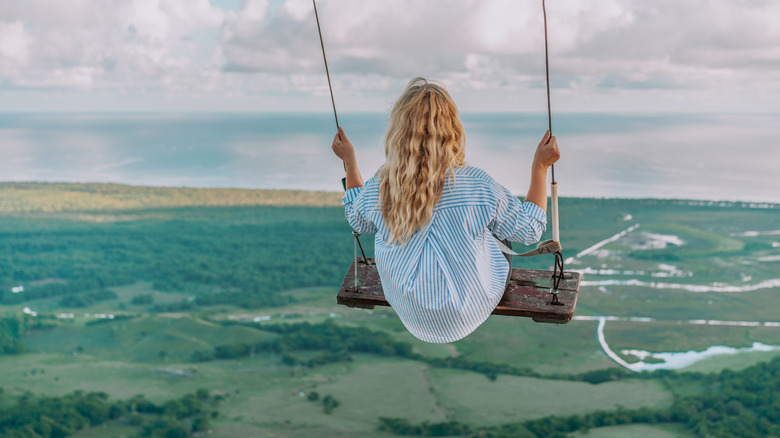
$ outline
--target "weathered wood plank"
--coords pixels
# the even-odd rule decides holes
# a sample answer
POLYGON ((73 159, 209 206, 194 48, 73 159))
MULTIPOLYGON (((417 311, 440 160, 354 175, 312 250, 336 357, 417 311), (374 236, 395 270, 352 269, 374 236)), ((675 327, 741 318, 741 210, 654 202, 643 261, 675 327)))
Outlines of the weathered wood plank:
MULTIPOLYGON (((507 290, 493 313, 495 315, 530 317, 536 322, 564 324, 570 321, 574 314, 577 301, 580 278, 580 273, 567 271, 559 288, 558 298, 562 305, 552 305, 549 291, 552 283, 552 271, 518 269, 514 268, 507 290)), ((370 265, 365 264, 362 258, 357 258, 353 263, 346 275, 337 296, 337 303, 351 307, 372 309, 376 306, 389 306, 384 296, 380 279, 372 258, 367 259, 370 265), (355 291, 355 263, 358 263, 358 287, 355 291)))

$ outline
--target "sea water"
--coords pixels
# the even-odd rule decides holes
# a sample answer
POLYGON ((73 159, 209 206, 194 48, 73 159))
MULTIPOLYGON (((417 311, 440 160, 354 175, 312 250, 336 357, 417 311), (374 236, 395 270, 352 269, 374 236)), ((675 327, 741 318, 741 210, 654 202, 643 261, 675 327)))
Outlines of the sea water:
MULTIPOLYGON (((329 148, 336 130, 332 114, 281 113, 25 114, 0 114, 0 181, 113 182, 140 185, 211 187, 268 188, 339 191, 344 168, 329 148)), ((563 156, 554 169, 561 196, 603 197, 646 197, 780 202, 780 114, 582 114, 567 113, 553 115, 553 129, 563 156)), ((534 149, 547 127, 546 113, 462 114, 466 135, 467 162, 488 172, 519 196, 526 192, 534 149)), ((383 139, 389 117, 386 113, 340 113, 340 122, 356 149, 363 176, 369 178, 383 162, 383 139)))

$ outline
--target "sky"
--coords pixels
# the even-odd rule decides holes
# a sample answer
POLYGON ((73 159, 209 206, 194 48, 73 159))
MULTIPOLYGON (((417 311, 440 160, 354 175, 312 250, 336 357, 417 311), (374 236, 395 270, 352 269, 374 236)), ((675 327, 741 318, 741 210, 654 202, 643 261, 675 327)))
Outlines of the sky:
MULTIPOLYGON (((0 112, 281 111, 329 112, 331 107, 311 0, 3 0, 0 4, 0 112)), ((553 107, 554 111, 631 112, 780 112, 780 2, 768 0, 551 0, 547 3, 553 107)), ((462 112, 503 111, 545 111, 544 50, 541 0, 321 0, 317 2, 338 111, 386 111, 410 79, 419 75, 442 82, 452 93, 462 112)))

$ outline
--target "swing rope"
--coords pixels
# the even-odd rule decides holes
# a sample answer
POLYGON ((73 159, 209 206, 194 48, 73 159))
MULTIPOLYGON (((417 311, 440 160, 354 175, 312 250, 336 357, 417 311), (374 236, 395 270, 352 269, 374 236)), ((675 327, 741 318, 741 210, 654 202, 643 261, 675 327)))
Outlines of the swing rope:
POLYGON ((334 96, 331 83, 325 49, 321 31, 321 29, 316 6, 316 1, 312 0, 313 4, 318 31, 326 73, 332 104, 336 125, 337 131, 338 132, 339 125, 335 102, 334 96))
MULTIPOLYGON (((545 0, 542 0, 543 17, 544 27, 545 56, 546 87, 547 95, 548 123, 548 129, 550 132, 550 136, 552 136, 551 106, 550 87, 549 70, 548 47, 547 24, 547 18, 546 13, 545 0)), ((551 167, 552 184, 556 184, 554 172, 554 163, 551 167)))
MULTIPOLYGON (((337 131, 339 130, 339 125, 333 90, 331 82, 322 33, 316 5, 316 0, 312 0, 314 9, 317 26, 327 78, 334 115, 337 131)), ((359 292, 358 275, 358 263, 357 250, 359 246, 363 261, 363 263, 367 265, 369 264, 361 243, 359 237, 361 235, 353 230, 352 234, 355 238, 354 253, 355 268, 354 277, 354 291, 359 292)), ((346 191, 346 184, 344 179, 343 182, 344 188, 346 191)))
MULTIPOLYGON (((558 290, 561 282, 564 278, 564 261, 561 250, 559 234, 557 190, 557 182, 555 181, 554 164, 551 167, 551 211, 553 226, 553 243, 558 245, 554 248, 558 250, 554 252, 555 258, 554 267, 552 277, 552 286, 549 290, 552 295, 551 305, 563 305, 558 298, 558 290)), ((548 44, 547 19, 545 0, 542 0, 543 19, 544 27, 545 57, 546 90, 547 94, 548 128, 552 138, 552 129, 551 106, 550 88, 549 67, 548 44)))

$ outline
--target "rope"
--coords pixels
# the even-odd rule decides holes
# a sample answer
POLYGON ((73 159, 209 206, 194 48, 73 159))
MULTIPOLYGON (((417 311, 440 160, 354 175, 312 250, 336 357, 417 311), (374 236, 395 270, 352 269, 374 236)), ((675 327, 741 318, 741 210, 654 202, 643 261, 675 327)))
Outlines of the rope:
MULTIPOLYGON (((551 98, 550 93, 549 64, 547 21, 545 0, 542 0, 544 27, 545 57, 545 66, 548 119, 548 128, 552 138, 551 98)), ((562 280, 564 279, 564 260, 560 250, 555 253, 554 269, 552 277, 553 283, 550 292, 552 295, 552 305, 564 305, 559 301, 558 294, 558 290, 562 280)), ((555 190, 555 184, 554 163, 551 167, 552 185, 555 190)), ((556 211, 554 213, 554 221, 557 221, 557 200, 553 199, 553 206, 556 211)), ((557 192, 553 193, 554 198, 557 192)), ((553 235, 557 232, 554 230, 553 235)))
POLYGON ((316 6, 316 1, 312 0, 313 2, 315 17, 317 23, 318 31, 326 72, 330 93, 336 125, 337 131, 338 132, 339 125, 336 108, 334 96, 331 83, 324 45, 322 36, 321 29, 316 6))
MULTIPOLYGON (((552 137, 551 107, 550 90, 549 68, 548 49, 547 24, 547 21, 545 4, 545 0, 542 0, 544 23, 545 58, 546 81, 547 97, 548 119, 548 128, 552 137)), ((554 163, 551 167, 552 183, 555 184, 554 163)))
MULTIPOLYGON (((329 71, 321 28, 316 5, 316 0, 312 0, 317 24, 319 39, 320 39, 321 47, 326 73, 330 94, 337 131, 338 133, 339 124, 333 91, 329 71)), ((369 264, 364 252, 362 245, 359 239, 360 234, 359 234, 353 230, 353 234, 355 238, 355 251, 354 249, 355 271, 354 280, 355 292, 359 292, 358 283, 358 270, 357 247, 359 246, 363 258, 364 264, 368 265, 369 264)))
POLYGON ((564 260, 562 255, 560 251, 554 253, 555 257, 554 267, 554 271, 552 277, 552 285, 549 291, 552 297, 551 305, 556 305, 560 306, 565 305, 558 299, 558 293, 561 282, 564 278, 564 260))

